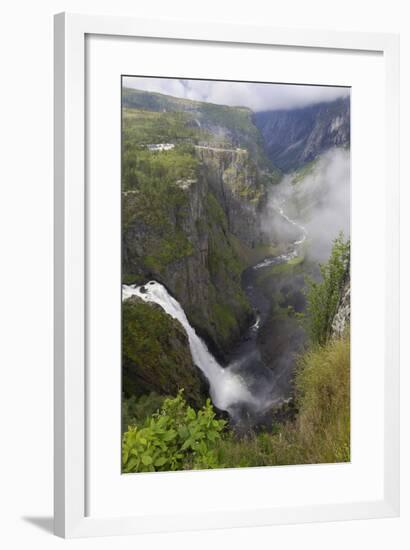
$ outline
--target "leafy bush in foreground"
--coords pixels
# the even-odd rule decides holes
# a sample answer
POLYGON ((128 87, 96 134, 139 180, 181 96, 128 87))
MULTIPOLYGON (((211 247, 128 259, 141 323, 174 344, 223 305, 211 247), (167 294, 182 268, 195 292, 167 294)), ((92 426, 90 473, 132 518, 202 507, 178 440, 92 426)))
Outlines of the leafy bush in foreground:
POLYGON ((240 439, 234 432, 225 430, 225 421, 216 419, 212 406, 208 400, 206 406, 197 412, 187 405, 180 392, 175 399, 166 399, 158 412, 147 418, 139 426, 131 426, 123 437, 123 472, 136 472, 280 465, 346 462, 350 460, 350 341, 348 335, 341 339, 331 340, 324 346, 318 346, 301 356, 295 381, 297 418, 282 425, 275 425, 273 432, 251 433, 240 439))
POLYGON ((335 242, 329 262, 322 267, 323 282, 312 283, 308 299, 313 346, 299 357, 297 371, 295 375, 295 409, 298 415, 284 424, 275 424, 270 432, 250 433, 240 439, 232 430, 225 430, 225 421, 216 419, 214 411, 209 399, 204 407, 197 412, 186 404, 181 391, 176 398, 161 398, 153 394, 141 400, 129 399, 122 413, 131 423, 123 437, 123 472, 136 472, 279 465, 345 462, 350 461, 350 340, 348 331, 340 338, 330 337, 330 327, 349 274, 349 244, 340 236, 335 242))
POLYGON ((137 397, 134 395, 128 398, 123 395, 121 408, 122 416, 122 432, 127 431, 128 427, 132 425, 134 426, 143 423, 150 417, 160 409, 166 397, 153 392, 137 397))
POLYGON ((122 465, 124 473, 135 472, 166 471, 188 469, 203 469, 219 467, 214 449, 216 443, 220 438, 226 422, 215 418, 215 414, 209 398, 204 407, 197 412, 191 407, 187 405, 180 390, 176 398, 165 400, 160 410, 149 418, 140 426, 130 426, 127 432, 123 433, 122 454, 122 465))

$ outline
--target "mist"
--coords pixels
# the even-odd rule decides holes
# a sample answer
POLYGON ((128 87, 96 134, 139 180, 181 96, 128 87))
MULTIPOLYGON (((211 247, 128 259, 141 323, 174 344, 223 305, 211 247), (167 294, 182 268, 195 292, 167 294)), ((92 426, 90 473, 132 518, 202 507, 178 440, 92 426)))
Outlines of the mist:
POLYGON ((234 82, 222 81, 200 80, 142 77, 123 77, 123 86, 141 90, 166 94, 181 98, 232 106, 242 106, 247 107, 254 111, 277 110, 284 110, 305 107, 316 103, 329 102, 349 95, 350 88, 346 87, 271 83, 234 82))
POLYGON ((350 151, 340 148, 334 148, 319 157, 312 169, 305 177, 295 182, 295 174, 286 175, 280 184, 270 192, 268 204, 268 214, 264 222, 265 232, 271 230, 276 241, 283 242, 288 242, 297 237, 297 228, 286 221, 278 212, 278 206, 282 205, 284 212, 306 230, 307 240, 306 254, 309 259, 322 263, 328 259, 334 240, 342 230, 345 237, 350 237, 350 151))

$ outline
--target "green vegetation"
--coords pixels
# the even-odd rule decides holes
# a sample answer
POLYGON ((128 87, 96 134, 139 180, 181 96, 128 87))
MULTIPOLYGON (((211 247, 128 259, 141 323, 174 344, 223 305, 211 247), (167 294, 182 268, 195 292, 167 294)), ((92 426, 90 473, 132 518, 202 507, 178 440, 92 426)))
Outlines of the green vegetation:
POLYGON ((136 297, 123 301, 122 322, 122 353, 123 375, 123 390, 126 397, 137 396, 154 391, 158 394, 165 395, 175 395, 180 388, 184 388, 187 399, 193 404, 200 406, 203 402, 201 382, 198 369, 193 364, 186 333, 181 325, 164 312, 161 307, 151 303, 147 303, 136 297))
MULTIPOLYGON (((233 233, 227 219, 232 209, 238 212, 250 205, 256 210, 264 197, 267 185, 271 183, 270 170, 263 155, 259 132, 253 123, 251 110, 240 107, 230 107, 186 100, 164 95, 128 89, 123 89, 122 189, 123 193, 122 210, 123 282, 140 284, 151 278, 163 282, 182 304, 191 323, 223 357, 248 323, 252 313, 246 297, 241 287, 241 273, 249 263, 239 251, 239 247, 247 248, 233 233), (170 143, 175 147, 165 151, 150 151, 147 144, 170 143), (221 192, 227 197, 222 206, 219 196, 221 192), (203 149, 195 149, 196 144, 206 145, 203 149)), ((249 257, 253 251, 245 250, 249 257)), ((272 179, 278 176, 272 171, 272 179)))
POLYGON ((330 341, 326 346, 314 349, 301 357, 295 381, 296 385, 296 408, 298 412, 295 421, 273 426, 271 433, 252 434, 240 440, 229 431, 218 443, 217 456, 219 464, 225 467, 238 467, 346 462, 350 460, 350 351, 349 338, 330 341))
MULTIPOLYGON (((229 231, 226 213, 210 190, 204 200, 204 214, 196 228, 201 240, 205 234, 207 241, 207 252, 205 268, 207 273, 206 300, 202 306, 197 304, 187 304, 185 310, 191 322, 200 334, 210 336, 220 352, 224 353, 240 335, 242 329, 247 325, 252 314, 250 306, 241 286, 241 273, 246 266, 236 249, 232 245, 232 236, 229 231)), ((182 295, 186 292, 186 288, 177 288, 177 295, 182 295)))
MULTIPOLYGON (((193 254, 193 247, 188 237, 182 228, 184 220, 189 210, 189 186, 195 184, 196 173, 198 162, 194 155, 185 148, 176 148, 170 151, 154 152, 137 148, 124 151, 123 183, 124 197, 122 204, 122 227, 123 235, 137 223, 140 229, 140 238, 145 238, 141 247, 150 252, 142 259, 143 263, 148 269, 157 273, 162 273, 169 263, 193 254)), ((125 277, 130 274, 125 272, 125 277)))
POLYGON ((143 259, 145 266, 154 272, 159 273, 163 272, 167 265, 179 259, 189 256, 193 253, 193 246, 182 231, 175 231, 167 234, 163 234, 161 239, 148 255, 144 256, 143 259))
MULTIPOLYGON (((286 331, 293 333, 297 326, 304 326, 300 321, 305 318, 303 311, 307 302, 304 290, 306 274, 313 268, 301 250, 297 256, 284 263, 275 264, 261 270, 257 274, 257 285, 263 292, 272 305, 265 326, 261 332, 261 344, 263 349, 268 348, 276 350, 275 340, 286 339, 286 331), (288 322, 284 323, 286 317, 288 322)), ((266 358, 270 357, 269 352, 266 358)))
POLYGON ((139 472, 162 471, 189 469, 203 469, 219 467, 214 449, 220 437, 226 422, 222 420, 217 420, 209 399, 201 410, 197 411, 187 405, 181 392, 173 399, 166 399, 159 410, 138 427, 130 426, 123 436, 122 453, 123 472, 139 472))
POLYGON ((228 343, 228 345, 238 337, 241 330, 251 316, 251 310, 241 286, 241 274, 245 266, 232 246, 228 226, 228 221, 225 213, 213 194, 209 192, 206 199, 206 211, 208 242, 208 267, 210 279, 208 302, 210 311, 210 322, 214 327, 216 341, 223 347, 228 343))
POLYGON ((234 195, 246 200, 251 203, 258 205, 266 193, 265 184, 260 176, 255 164, 251 162, 246 151, 242 150, 234 155, 238 157, 231 162, 231 166, 225 169, 223 175, 224 182, 232 191, 234 195))
POLYGON ((233 329, 237 328, 237 322, 229 307, 223 305, 219 303, 213 303, 213 314, 215 321, 223 338, 228 338, 233 329))
POLYGON ((268 256, 275 256, 280 255, 283 251, 283 247, 274 245, 268 243, 264 244, 258 244, 252 248, 246 245, 233 235, 229 235, 229 239, 232 247, 245 268, 254 265, 263 260, 268 256))
POLYGON ((283 173, 279 168, 275 167, 273 167, 270 172, 269 177, 270 182, 272 185, 276 185, 280 183, 283 178, 283 173))
POLYGON ((267 268, 262 270, 258 276, 258 283, 262 284, 268 279, 281 275, 287 277, 289 277, 296 273, 302 273, 301 267, 304 262, 304 256, 301 254, 295 257, 284 263, 275 264, 267 268))
POLYGON ((155 413, 158 412, 167 396, 160 395, 154 392, 150 392, 149 394, 145 394, 139 397, 133 395, 127 398, 123 394, 121 407, 122 413, 122 432, 126 432, 129 426, 142 424, 155 413))
POLYGON ((318 157, 307 163, 293 173, 293 176, 291 182, 294 185, 300 182, 309 175, 313 173, 318 161, 318 157))
POLYGON ((158 187, 162 181, 168 184, 175 184, 176 182, 196 178, 196 170, 198 162, 194 156, 193 151, 183 147, 178 147, 167 151, 155 152, 145 149, 140 149, 136 148, 129 150, 124 154, 123 173, 123 190, 137 189, 143 192, 149 192, 152 186, 158 187))
POLYGON ((349 337, 338 340, 333 340, 324 346, 311 351, 301 357, 296 378, 296 420, 282 424, 274 423, 270 432, 252 433, 240 438, 230 431, 223 420, 216 420, 212 406, 208 400, 206 406, 197 412, 186 405, 180 393, 174 400, 166 400, 160 410, 136 426, 131 426, 123 436, 123 472, 242 467, 343 462, 350 461, 350 352, 349 337))
POLYGON ((132 109, 124 108, 122 112, 123 130, 123 143, 127 145, 127 149, 155 143, 171 143, 175 144, 192 143, 197 143, 199 139, 206 139, 208 134, 200 131, 196 125, 192 125, 192 117, 187 113, 178 111, 170 112, 158 112, 141 109, 132 109))
MULTIPOLYGON (((197 126, 190 127, 190 113, 143 111, 135 109, 124 109, 123 122, 123 175, 122 228, 124 252, 123 257, 123 283, 144 283, 149 277, 169 282, 170 277, 177 282, 172 290, 179 299, 185 295, 193 272, 207 270, 202 279, 207 286, 203 294, 206 298, 206 303, 185 303, 185 309, 191 321, 202 334, 208 335, 221 350, 227 349, 238 336, 252 314, 240 284, 240 275, 245 266, 232 245, 226 213, 211 190, 201 167, 201 162, 192 144, 202 136, 197 126), (146 149, 143 140, 156 143, 170 141, 176 145, 169 151, 154 152, 146 149), (192 212, 192 205, 200 201, 203 206, 200 218, 192 212), (207 247, 206 265, 199 249, 203 241, 207 247), (176 269, 183 272, 186 276, 173 277, 176 269), (189 263, 178 263, 191 258, 189 263)), ((248 153, 239 151, 237 155, 241 163, 248 165, 248 153)), ((241 170, 238 170, 238 184, 242 191, 246 187, 241 170)), ((256 200, 250 188, 246 200, 256 200)), ((232 186, 237 183, 231 174, 232 186)))
POLYGON ((296 386, 298 398, 299 412, 296 424, 296 430, 299 440, 301 458, 307 462, 342 462, 350 460, 350 339, 348 333, 341 339, 329 340, 326 345, 312 349, 303 356, 300 361, 300 369, 296 379, 296 386))
MULTIPOLYGON (((331 332, 332 323, 348 280, 349 246, 341 235, 335 242, 329 262, 321 267, 321 281, 311 281, 305 296, 305 277, 318 269, 302 254, 285 263, 265 268, 256 274, 258 285, 273 306, 257 338, 271 342, 271 347, 260 345, 261 354, 279 354, 290 346, 290 338, 306 343, 301 318, 307 302, 306 322, 310 338, 299 358, 294 380, 295 394, 291 402, 273 413, 274 422, 270 429, 239 437, 206 400, 206 385, 192 359, 187 336, 182 326, 158 306, 134 297, 122 303, 122 358, 123 370, 122 443, 124 472, 139 472, 345 461, 349 459, 349 357, 350 351, 348 334, 337 340, 331 332)), ((260 137, 248 109, 215 105, 132 90, 123 90, 122 238, 123 242, 123 283, 143 283, 152 278, 162 282, 181 303, 191 323, 218 356, 225 357, 250 321, 253 314, 240 282, 244 269, 270 255, 275 256, 286 250, 261 242, 258 233, 243 237, 243 230, 264 201, 268 187, 280 181, 282 174, 267 163, 260 144, 260 137), (173 143, 172 150, 156 152, 146 148, 150 143, 173 143), (212 148, 195 148, 195 144, 205 144, 212 148), (234 225, 243 214, 243 226, 234 225), (221 152, 217 147, 232 149, 221 152)), ((294 185, 314 171, 315 160, 294 173, 294 185)))
POLYGON ((335 239, 330 258, 328 262, 320 267, 322 278, 321 282, 310 281, 309 286, 308 315, 311 338, 313 343, 321 345, 325 344, 328 340, 331 334, 332 322, 337 311, 342 291, 345 284, 349 277, 350 261, 350 241, 345 242, 342 233, 335 239))
POLYGON ((141 132, 142 143, 175 142, 171 128, 175 125, 177 140, 201 141, 214 146, 233 147, 245 147, 260 165, 271 169, 271 165, 264 152, 262 136, 253 121, 253 115, 251 110, 245 107, 234 107, 178 98, 158 93, 154 93, 124 88, 122 97, 123 109, 126 113, 137 110, 152 113, 151 119, 143 121, 146 126, 146 132, 141 132), (161 141, 149 140, 154 135, 163 137, 161 141), (166 121, 162 126, 161 119, 166 121), (176 113, 179 117, 173 118, 176 113), (154 116, 158 114, 158 119, 154 116), (180 126, 184 126, 183 131, 180 126))
MULTIPOLYGON (((283 412, 292 411, 286 422, 274 421, 271 430, 258 433, 251 432, 241 438, 231 431, 225 421, 217 419, 209 400, 204 407, 197 412, 186 404, 180 391, 175 399, 167 399, 162 402, 158 396, 150 395, 144 403, 138 400, 128 401, 123 410, 123 426, 126 418, 129 426, 123 437, 123 472, 176 470, 181 469, 248 467, 253 466, 345 462, 350 460, 350 339, 348 331, 340 338, 330 338, 327 330, 327 339, 320 343, 315 336, 309 349, 300 355, 295 380, 295 395, 293 403, 283 406, 283 412)), ((327 264, 322 266, 323 282, 312 284, 307 295, 311 323, 317 323, 318 319, 313 313, 318 306, 318 295, 322 304, 334 304, 336 289, 342 290, 343 276, 349 263, 349 246, 341 236, 335 240, 331 256, 327 264)))

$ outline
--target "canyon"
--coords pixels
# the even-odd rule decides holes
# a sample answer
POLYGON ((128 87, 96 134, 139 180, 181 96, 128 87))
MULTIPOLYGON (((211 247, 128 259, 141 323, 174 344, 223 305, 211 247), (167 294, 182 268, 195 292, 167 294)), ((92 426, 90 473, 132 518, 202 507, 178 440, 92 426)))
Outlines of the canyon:
MULTIPOLYGON (((216 407, 229 413, 241 423, 254 414, 263 420, 264 411, 291 398, 295 357, 303 348, 306 337, 300 316, 304 314, 306 277, 321 278, 317 263, 329 251, 338 229, 338 222, 328 230, 323 212, 349 220, 349 175, 350 119, 349 102, 345 99, 301 109, 255 113, 246 108, 211 104, 125 88, 123 95, 122 265, 123 273, 123 298, 126 302, 127 322, 123 323, 123 378, 125 395, 136 395, 152 391, 173 395, 183 386, 189 401, 198 405, 210 394, 216 407), (142 308, 155 308, 150 325, 143 323, 142 308), (157 381, 146 367, 147 361, 156 365, 157 381), (162 390, 158 381, 172 372, 162 390), (169 337, 164 341, 164 324, 169 337)), ((341 310, 335 321, 335 331, 345 322, 347 299, 341 297, 341 310)))

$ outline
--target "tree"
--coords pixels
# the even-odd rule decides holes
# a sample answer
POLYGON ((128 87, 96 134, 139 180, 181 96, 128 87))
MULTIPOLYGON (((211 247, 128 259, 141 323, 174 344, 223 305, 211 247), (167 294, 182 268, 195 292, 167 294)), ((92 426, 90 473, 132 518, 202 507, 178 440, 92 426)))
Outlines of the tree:
POLYGON ((338 237, 334 240, 331 255, 327 263, 320 266, 322 278, 321 282, 310 281, 307 296, 308 303, 307 308, 310 323, 309 325, 312 343, 322 345, 327 342, 331 334, 332 323, 338 307, 344 286, 349 277, 350 269, 350 240, 345 241, 342 232, 338 237))

